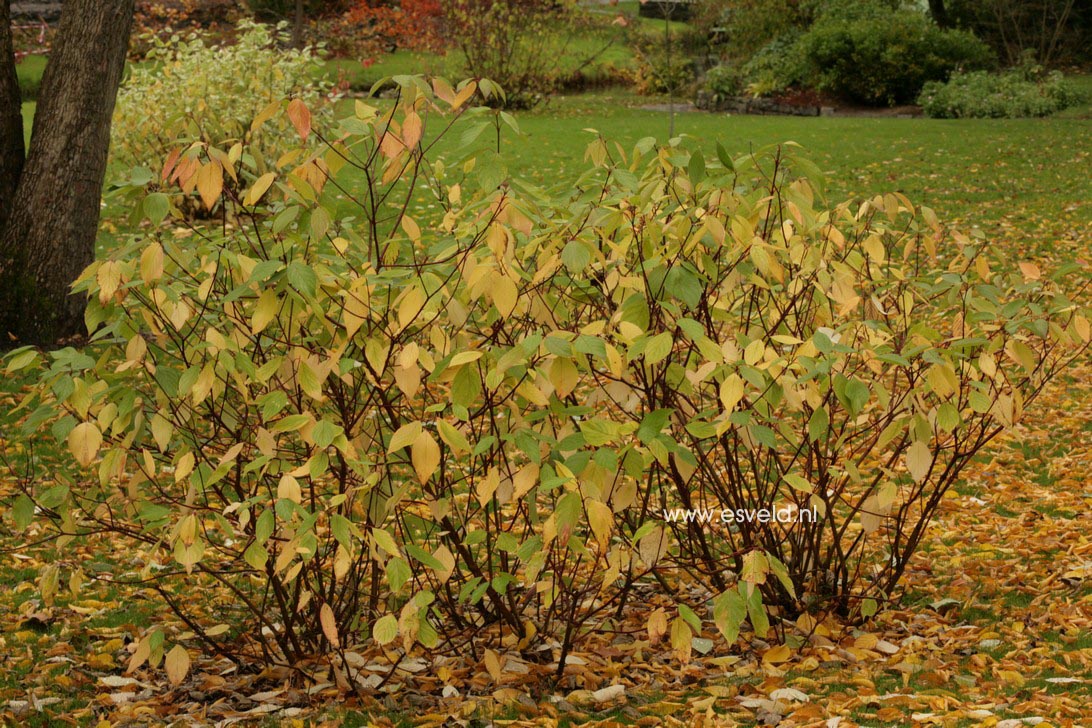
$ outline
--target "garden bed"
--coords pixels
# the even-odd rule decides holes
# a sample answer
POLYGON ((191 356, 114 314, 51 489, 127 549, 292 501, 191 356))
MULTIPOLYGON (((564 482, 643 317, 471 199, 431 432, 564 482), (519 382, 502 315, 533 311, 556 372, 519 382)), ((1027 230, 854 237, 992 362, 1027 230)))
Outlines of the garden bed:
POLYGON ((773 97, 734 96, 723 98, 717 98, 705 91, 699 91, 694 104, 696 108, 706 111, 756 115, 802 116, 840 116, 898 118, 908 118, 921 117, 923 113, 920 106, 905 105, 886 108, 869 107, 844 103, 821 96, 812 92, 799 92, 773 97))

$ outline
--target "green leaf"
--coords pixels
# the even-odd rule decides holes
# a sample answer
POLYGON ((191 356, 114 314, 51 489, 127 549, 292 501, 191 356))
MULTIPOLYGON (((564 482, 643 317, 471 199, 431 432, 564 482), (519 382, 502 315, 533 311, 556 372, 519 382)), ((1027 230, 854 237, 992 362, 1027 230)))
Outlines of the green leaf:
POLYGON ((696 185, 704 179, 706 170, 706 166, 703 154, 700 150, 696 150, 691 156, 688 166, 688 172, 691 182, 696 185))
POLYGON ((392 590, 396 593, 401 591, 405 584, 409 582, 412 577, 412 572, 406 561, 402 558, 397 556, 392 558, 387 562, 386 569, 386 578, 392 590))
POLYGON ((704 293, 704 289, 699 279, 694 273, 684 266, 673 266, 669 271, 666 278, 666 287, 668 292, 680 300, 690 309, 696 309, 699 304, 704 293))
POLYGON ((829 426, 829 415, 825 408, 819 408, 814 411, 809 419, 808 426, 809 439, 813 442, 817 442, 825 438, 827 434, 829 426))
POLYGON ((33 501, 25 494, 20 494, 13 504, 12 511, 12 515, 15 526, 17 530, 22 531, 26 529, 33 520, 35 507, 33 501))
POLYGON ((852 378, 846 383, 844 392, 845 402, 850 415, 854 417, 861 412, 869 400, 870 396, 870 391, 868 385, 858 379, 852 378))
POLYGON ((637 433, 638 439, 647 444, 659 435, 668 422, 673 410, 669 408, 658 409, 648 414, 643 418, 637 433))
POLYGON ((795 588, 787 569, 786 565, 772 554, 768 553, 766 555, 771 569, 782 585, 792 598, 796 597, 795 588))
POLYGON ((273 533, 275 525, 275 518, 272 510, 265 509, 255 522, 254 533, 255 544, 263 545, 273 533))
POLYGON ((295 260, 288 264, 286 273, 289 282, 295 289, 308 298, 314 297, 317 291, 318 280, 314 271, 311 267, 299 260, 295 260))
POLYGON ((591 253, 588 248, 583 242, 576 240, 572 240, 567 243, 562 251, 561 258, 562 262, 572 275, 580 274, 591 262, 591 253))
POLYGON ((168 215, 170 208, 169 198, 166 194, 158 192, 148 195, 143 202, 143 211, 144 215, 153 225, 157 225, 168 215))
POLYGON ((312 430, 311 436, 315 443, 316 447, 324 449, 331 445, 335 438, 345 432, 341 426, 325 420, 320 420, 312 430))
POLYGON ((407 553, 420 563, 429 568, 435 571, 443 571, 444 567, 443 563, 426 551, 415 544, 409 543, 405 543, 404 547, 407 553))
POLYGON ((733 644, 738 638, 740 628, 747 615, 747 605, 746 601, 737 589, 733 588, 721 593, 714 601, 714 622, 729 644, 733 644))
POLYGON ((718 141, 716 147, 718 159, 723 166, 729 171, 735 171, 735 166, 731 157, 721 142, 718 141))
POLYGON ((679 604, 677 608, 680 616, 690 625, 695 633, 700 634, 701 632, 701 620, 691 608, 684 604, 679 604))
POLYGON ((399 628, 397 618, 391 614, 387 614, 377 620, 373 626, 372 635, 376 642, 381 645, 385 645, 391 642, 397 637, 399 628))
POLYGON ((654 365, 664 360, 670 354, 673 344, 673 338, 670 332, 663 332, 655 336, 648 340, 644 350, 644 360, 647 365, 654 365))
POLYGON ((248 546, 243 555, 245 562, 253 568, 259 570, 264 569, 269 557, 268 551, 260 543, 254 542, 248 546))
MULTIPOLYGON (((769 623, 765 608, 764 608, 760 589, 753 587, 749 596, 745 596, 746 600, 747 612, 756 636, 760 638, 764 638, 769 629, 769 623)), ((744 592, 746 591, 748 585, 741 581, 737 588, 744 592)))

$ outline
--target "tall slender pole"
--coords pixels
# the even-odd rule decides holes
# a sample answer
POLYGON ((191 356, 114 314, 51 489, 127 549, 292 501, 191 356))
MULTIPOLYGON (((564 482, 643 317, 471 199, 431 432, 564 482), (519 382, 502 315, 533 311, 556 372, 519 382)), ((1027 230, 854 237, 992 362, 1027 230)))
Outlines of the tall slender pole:
POLYGON ((666 66, 666 78, 669 96, 669 139, 674 137, 675 117, 675 87, 672 72, 672 52, 670 28, 670 18, 674 13, 675 5, 669 2, 664 4, 665 36, 666 66))

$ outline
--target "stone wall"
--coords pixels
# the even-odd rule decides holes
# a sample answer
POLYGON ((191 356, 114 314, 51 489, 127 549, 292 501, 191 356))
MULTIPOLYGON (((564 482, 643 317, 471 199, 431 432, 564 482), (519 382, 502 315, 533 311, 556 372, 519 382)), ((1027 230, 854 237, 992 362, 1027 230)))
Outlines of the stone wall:
POLYGON ((42 20, 49 22, 56 22, 59 18, 64 0, 39 0, 30 2, 17 1, 12 3, 11 10, 13 20, 17 22, 34 22, 42 20))

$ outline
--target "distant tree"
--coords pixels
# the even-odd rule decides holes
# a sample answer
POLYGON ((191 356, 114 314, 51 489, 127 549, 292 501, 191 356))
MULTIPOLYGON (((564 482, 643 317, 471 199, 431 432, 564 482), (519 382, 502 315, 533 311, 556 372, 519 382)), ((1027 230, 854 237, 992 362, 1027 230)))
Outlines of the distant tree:
POLYGON ((949 22, 971 30, 991 44, 1008 64, 1017 64, 1030 52, 1040 64, 1051 66, 1067 62, 1088 62, 1087 54, 1092 42, 1092 4, 1085 0, 946 0, 945 6, 949 22))
POLYGON ((933 19, 940 27, 945 28, 950 27, 950 21, 945 3, 945 0, 928 0, 929 11, 933 19))
POLYGON ((15 339, 23 343, 48 344, 83 331, 84 297, 71 294, 70 285, 93 259, 110 137, 110 122, 123 70, 133 18, 134 0, 66 0, 41 89, 28 151, 24 146, 21 100, 16 78, 9 0, 0 0, 0 193, 0 338, 0 347, 15 339))

